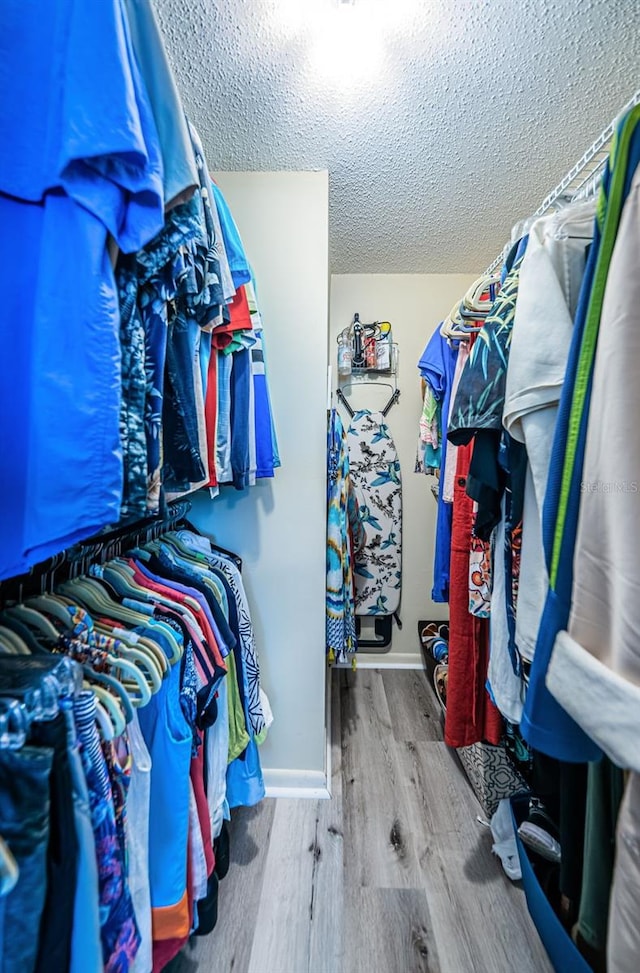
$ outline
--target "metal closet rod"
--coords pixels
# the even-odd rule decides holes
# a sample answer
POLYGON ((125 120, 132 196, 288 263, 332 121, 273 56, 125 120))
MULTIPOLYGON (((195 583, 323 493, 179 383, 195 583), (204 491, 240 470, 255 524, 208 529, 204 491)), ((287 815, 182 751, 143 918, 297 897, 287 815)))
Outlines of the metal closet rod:
MULTIPOLYGON (((596 189, 602 176, 609 153, 609 147, 620 118, 640 103, 640 89, 638 89, 615 117, 558 184, 547 196, 531 217, 531 221, 545 214, 556 201, 569 197, 570 199, 583 198, 596 189)), ((512 243, 508 243, 485 271, 485 275, 490 275, 501 266, 512 243)))

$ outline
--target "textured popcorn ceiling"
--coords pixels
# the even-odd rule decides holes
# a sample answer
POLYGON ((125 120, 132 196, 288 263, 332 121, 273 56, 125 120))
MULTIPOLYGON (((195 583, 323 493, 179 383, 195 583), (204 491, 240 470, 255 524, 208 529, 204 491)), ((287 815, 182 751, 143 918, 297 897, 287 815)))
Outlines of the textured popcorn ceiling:
POLYGON ((461 272, 482 270, 501 249, 515 220, 534 209, 640 85, 640 2, 636 0, 357 0, 352 7, 333 0, 153 0, 187 111, 201 133, 211 169, 241 170, 329 169, 331 264, 333 273, 461 272))

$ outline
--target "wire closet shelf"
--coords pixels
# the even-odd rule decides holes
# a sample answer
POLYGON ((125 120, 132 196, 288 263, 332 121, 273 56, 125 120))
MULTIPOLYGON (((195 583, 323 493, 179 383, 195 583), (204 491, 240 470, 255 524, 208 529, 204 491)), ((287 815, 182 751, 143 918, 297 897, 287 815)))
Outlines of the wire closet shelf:
MULTIPOLYGON (((640 103, 640 89, 638 89, 615 117, 558 184, 546 197, 536 211, 532 214, 531 221, 546 214, 557 201, 573 201, 588 197, 597 191, 604 171, 614 133, 621 117, 640 103)), ((484 273, 488 276, 500 268, 512 244, 508 243, 484 273)))

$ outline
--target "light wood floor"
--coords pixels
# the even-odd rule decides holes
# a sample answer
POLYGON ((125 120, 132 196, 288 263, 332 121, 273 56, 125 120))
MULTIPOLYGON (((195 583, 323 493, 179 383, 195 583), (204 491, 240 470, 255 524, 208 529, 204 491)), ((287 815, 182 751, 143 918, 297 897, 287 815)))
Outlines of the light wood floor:
POLYGON ((523 891, 506 879, 498 859, 491 854, 491 835, 475 821, 481 811, 459 765, 443 743, 437 708, 423 672, 402 670, 338 670, 333 673, 332 712, 332 801, 268 800, 255 809, 240 809, 232 814, 232 865, 220 888, 218 925, 209 937, 193 940, 170 967, 171 973, 550 973, 550 966, 527 911, 523 891))

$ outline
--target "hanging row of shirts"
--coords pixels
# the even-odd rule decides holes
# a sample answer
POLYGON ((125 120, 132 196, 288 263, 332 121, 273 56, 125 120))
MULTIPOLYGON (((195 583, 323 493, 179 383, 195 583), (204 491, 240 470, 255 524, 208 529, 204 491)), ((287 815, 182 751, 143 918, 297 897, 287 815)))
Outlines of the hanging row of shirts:
POLYGON ((178 529, 113 560, 91 566, 88 575, 61 582, 52 593, 27 598, 0 613, 0 830, 18 864, 18 883, 0 901, 0 968, 4 973, 132 971, 146 973, 163 969, 193 933, 209 933, 217 915, 217 887, 228 866, 228 836, 222 825, 232 806, 256 804, 265 795, 258 748, 273 718, 262 687, 252 625, 240 571, 234 561, 191 530, 178 529), (65 666, 53 697, 49 681, 65 666))
POLYGON ((0 58, 12 96, 3 100, 0 116, 3 132, 10 133, 0 148, 0 247, 7 283, 0 333, 4 351, 0 361, 0 481, 3 499, 0 538, 0 579, 24 573, 30 566, 120 520, 158 512, 161 502, 199 487, 231 483, 240 490, 273 473, 279 461, 265 371, 263 320, 257 307, 255 282, 238 231, 220 190, 211 180, 200 138, 185 116, 150 0, 61 0, 55 3, 5 3, 0 12, 0 58))
MULTIPOLYGON (((640 880, 636 859, 629 850, 638 839, 640 654, 638 650, 638 456, 635 423, 640 407, 636 370, 640 350, 637 324, 640 181, 640 109, 634 108, 619 122, 598 198, 570 204, 535 221, 511 249, 487 314, 464 305, 432 336, 418 365, 426 384, 420 438, 421 470, 440 473, 433 598, 451 605, 446 738, 454 747, 481 740, 501 740, 501 716, 518 730, 535 755, 560 761, 561 792, 573 794, 572 821, 560 820, 563 859, 561 893, 574 902, 577 924, 598 953, 607 949, 607 908, 600 909, 594 924, 588 889, 581 887, 582 865, 599 861, 612 873, 611 843, 622 790, 622 768, 633 770, 618 825, 617 858, 608 935, 609 967, 618 971, 636 969, 640 940, 626 917, 630 893, 640 880), (587 804, 593 814, 605 791, 612 810, 599 833, 583 828, 587 804), (603 756, 605 760, 587 777, 585 763, 603 756)), ((472 289, 488 291, 496 281, 480 280, 472 289)))

